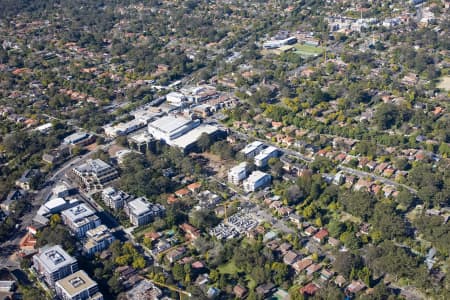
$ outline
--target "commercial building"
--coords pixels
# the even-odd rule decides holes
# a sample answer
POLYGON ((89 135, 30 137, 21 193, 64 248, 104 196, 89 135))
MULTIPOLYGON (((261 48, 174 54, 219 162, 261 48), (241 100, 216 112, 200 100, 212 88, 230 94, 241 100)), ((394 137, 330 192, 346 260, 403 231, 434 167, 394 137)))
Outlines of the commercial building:
POLYGON ((103 295, 99 291, 97 283, 93 280, 82 270, 79 271, 63 279, 57 281, 55 286, 56 292, 60 299, 65 300, 103 300, 103 295))
POLYGON ((148 125, 148 131, 155 139, 164 141, 167 145, 178 147, 186 152, 193 148, 201 135, 205 133, 211 136, 215 137, 220 131, 217 126, 200 124, 200 120, 193 120, 183 117, 170 115, 161 118, 153 122, 148 125))
POLYGON ((33 268, 37 271, 38 275, 42 277, 49 286, 54 287, 55 282, 65 277, 78 271, 78 264, 76 259, 72 257, 66 252, 58 245, 54 246, 39 249, 39 253, 33 256, 33 268))
POLYGON ((94 138, 93 136, 85 132, 77 132, 64 138, 63 143, 69 145, 76 145, 81 146, 89 144, 93 142, 94 138))
POLYGON ((279 151, 276 147, 270 146, 263 150, 257 155, 255 156, 254 161, 256 166, 261 167, 266 167, 268 164, 269 159, 274 157, 278 157, 279 153, 279 151))
POLYGON ((221 131, 215 126, 211 125, 207 125, 201 124, 201 125, 191 130, 185 134, 171 141, 170 145, 178 147, 185 152, 189 152, 191 150, 195 147, 197 142, 200 138, 202 134, 208 134, 213 141, 218 136, 221 131))
POLYGON ((125 207, 125 212, 129 215, 130 221, 133 225, 138 226, 144 225, 148 224, 153 221, 155 217, 161 216, 165 213, 165 209, 162 205, 150 203, 145 197, 140 197, 136 199, 127 203, 125 207))
POLYGON ((74 206, 78 204, 79 201, 76 199, 72 199, 74 200, 67 201, 63 198, 59 197, 55 198, 53 198, 48 201, 41 206, 37 212, 38 215, 44 216, 48 216, 52 214, 58 213, 62 211, 74 206))
POLYGON ((105 134, 106 136, 116 138, 114 137, 126 135, 146 126, 144 125, 148 124, 144 121, 139 119, 134 119, 132 120, 124 123, 120 123, 116 125, 112 126, 108 126, 104 127, 105 134))
POLYGON ((87 207, 86 204, 83 203, 76 206, 63 211, 61 214, 63 221, 69 228, 77 237, 83 237, 88 230, 95 228, 101 224, 100 218, 96 215, 95 215, 94 211, 87 207))
POLYGON ((181 93, 177 92, 172 92, 166 95, 166 101, 174 105, 180 105, 188 100, 186 96, 181 93))
POLYGON ((252 173, 243 183, 244 190, 247 192, 252 192, 257 190, 270 184, 271 180, 271 176, 268 174, 257 170, 257 171, 252 172, 252 173))
POLYGON ((118 190, 113 187, 106 187, 102 192, 102 199, 107 206, 115 210, 123 208, 125 203, 126 202, 131 199, 130 195, 120 190, 118 190))
POLYGON ((83 164, 72 169, 73 174, 75 175, 77 179, 87 191, 91 190, 102 189, 104 184, 116 179, 119 175, 116 169, 115 169, 105 162, 99 159, 89 159, 83 164))
POLYGON ((263 46, 266 49, 276 49, 281 47, 285 45, 291 45, 296 43, 297 42, 297 38, 295 37, 289 37, 287 38, 278 40, 271 40, 264 43, 263 46))
POLYGON ((148 132, 156 139, 165 141, 167 144, 171 145, 171 141, 185 134, 196 127, 200 125, 200 120, 193 120, 183 117, 169 116, 165 116, 161 118, 154 121, 148 125, 148 132))
POLYGON ((95 228, 88 230, 86 234, 87 239, 83 246, 83 253, 88 256, 91 256, 108 248, 115 239, 108 228, 103 224, 95 228))
POLYGON ((138 151, 142 153, 144 153, 148 150, 150 150, 155 141, 155 140, 152 135, 147 132, 140 132, 135 134, 128 137, 128 141, 130 148, 131 148, 138 151))
POLYGON ((238 165, 230 169, 228 173, 228 182, 233 183, 231 184, 239 185, 241 181, 245 179, 247 176, 247 169, 248 165, 247 162, 243 162, 238 165))
POLYGON ((240 151, 244 156, 246 158, 252 158, 254 157, 261 152, 264 148, 265 147, 263 143, 259 141, 255 141, 249 144, 244 148, 240 151))

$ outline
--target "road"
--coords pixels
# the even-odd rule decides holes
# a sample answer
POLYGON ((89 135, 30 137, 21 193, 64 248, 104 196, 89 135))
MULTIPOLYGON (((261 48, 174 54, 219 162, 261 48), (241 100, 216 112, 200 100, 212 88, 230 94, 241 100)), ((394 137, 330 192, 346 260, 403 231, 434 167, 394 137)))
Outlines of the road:
POLYGON ((337 168, 341 170, 356 176, 361 177, 369 177, 373 179, 377 180, 386 184, 392 185, 397 187, 401 187, 405 189, 406 189, 412 193, 416 194, 417 190, 403 184, 398 183, 394 181, 381 176, 376 175, 372 173, 364 172, 366 171, 356 170, 342 165, 338 165, 337 168))
MULTIPOLYGON (((398 187, 404 188, 412 193, 417 194, 417 190, 405 185, 375 174, 347 167, 340 164, 337 167, 337 168, 346 172, 353 175, 364 178, 365 177, 369 177, 375 180, 377 180, 386 184, 392 185, 398 187)), ((308 163, 312 162, 314 160, 305 156, 297 151, 285 148, 282 148, 283 152, 298 158, 308 163)), ((266 144, 271 145, 275 147, 280 148, 280 146, 270 141, 269 141, 248 136, 248 135, 240 132, 234 131, 231 128, 230 130, 239 137, 248 140, 251 138, 262 142, 266 144)))

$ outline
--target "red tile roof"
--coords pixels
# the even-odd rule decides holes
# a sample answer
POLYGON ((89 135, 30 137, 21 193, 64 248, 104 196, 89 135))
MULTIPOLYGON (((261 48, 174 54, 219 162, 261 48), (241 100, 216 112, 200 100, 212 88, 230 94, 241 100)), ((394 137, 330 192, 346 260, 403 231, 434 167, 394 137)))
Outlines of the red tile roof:
POLYGON ((300 293, 312 296, 320 289, 313 283, 310 283, 300 289, 300 293))
POLYGON ((314 238, 320 241, 323 241, 324 238, 328 236, 329 233, 328 232, 326 229, 322 229, 314 235, 314 238))

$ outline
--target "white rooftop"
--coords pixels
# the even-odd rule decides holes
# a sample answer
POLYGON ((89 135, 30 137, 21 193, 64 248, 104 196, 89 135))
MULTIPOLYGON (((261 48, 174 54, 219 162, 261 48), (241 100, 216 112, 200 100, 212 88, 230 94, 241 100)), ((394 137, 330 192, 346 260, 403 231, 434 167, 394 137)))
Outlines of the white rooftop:
POLYGON ((171 141, 170 142, 171 145, 177 146, 183 149, 190 145, 191 144, 197 141, 203 133, 207 133, 208 135, 212 134, 218 130, 219 129, 215 126, 209 125, 200 125, 183 135, 171 141))
POLYGON ((259 141, 254 141, 246 146, 246 147, 241 150, 242 153, 246 154, 250 153, 259 147, 263 145, 263 143, 259 141))
POLYGON ((83 132, 77 132, 75 133, 70 135, 65 138, 64 138, 63 142, 66 144, 70 144, 78 141, 88 137, 89 135, 87 133, 83 132))
POLYGON ((44 132, 52 128, 53 126, 53 124, 51 123, 46 123, 44 124, 39 126, 34 129, 37 131, 44 132))
POLYGON ((66 204, 66 201, 62 198, 53 198, 44 204, 44 206, 50 210, 56 209, 57 208, 66 204))
POLYGON ((150 204, 147 200, 147 199, 143 197, 139 197, 134 200, 129 202, 128 205, 130 209, 131 212, 136 215, 141 215, 147 213, 149 210, 150 212, 150 204))
POLYGON ((165 133, 169 133, 174 132, 185 126, 189 125, 192 121, 192 120, 182 117, 169 116, 165 116, 165 117, 160 118, 149 124, 149 126, 150 126, 159 130, 165 133))
POLYGON ((99 159, 88 159, 85 163, 79 166, 74 167, 74 170, 76 170, 82 173, 84 172, 88 172, 99 173, 110 168, 111 168, 111 166, 105 162, 99 159))
POLYGON ((241 162, 241 163, 237 165, 230 169, 230 172, 234 173, 238 173, 241 172, 241 171, 246 169, 248 164, 247 162, 241 162))
POLYGON ((264 177, 268 175, 267 173, 257 170, 255 171, 253 171, 247 179, 248 182, 256 182, 263 178, 264 177))
POLYGON ((56 245, 48 248, 43 248, 39 254, 37 254, 40 261, 45 267, 47 271, 52 272, 56 271, 63 266, 69 265, 76 262, 76 259, 72 257, 66 252, 65 252, 60 245, 56 245))
POLYGON ((152 135, 147 132, 143 132, 130 136, 130 139, 138 143, 147 143, 153 140, 153 139, 152 135))
POLYGON ((277 148, 273 146, 269 146, 261 151, 255 158, 255 160, 259 159, 263 159, 267 156, 278 150, 277 148))
POLYGON ((65 216, 65 217, 73 222, 75 222, 78 220, 80 220, 88 217, 94 215, 94 211, 87 207, 86 204, 83 203, 69 209, 63 211, 61 214, 65 216))

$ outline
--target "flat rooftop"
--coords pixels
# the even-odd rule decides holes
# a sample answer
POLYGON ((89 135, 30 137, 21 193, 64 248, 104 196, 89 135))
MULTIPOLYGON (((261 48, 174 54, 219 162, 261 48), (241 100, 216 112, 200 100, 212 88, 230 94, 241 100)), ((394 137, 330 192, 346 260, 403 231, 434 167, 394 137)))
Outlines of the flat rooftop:
POLYGON ((53 272, 64 266, 70 265, 77 262, 75 258, 71 257, 68 253, 63 250, 61 246, 57 245, 47 248, 42 248, 41 252, 37 255, 42 265, 44 265, 47 271, 53 272))
POLYGON ((63 289, 72 297, 76 296, 81 292, 85 290, 90 289, 98 284, 88 276, 84 270, 80 270, 56 282, 56 285, 61 287, 63 289))
POLYGON ((255 158, 256 159, 263 159, 268 156, 275 152, 279 150, 277 148, 273 146, 269 146, 261 151, 255 158))
POLYGON ((141 215, 147 213, 149 210, 150 212, 150 203, 145 198, 141 197, 139 197, 134 200, 129 202, 128 205, 129 206, 132 213, 136 215, 141 215))
POLYGON ((184 127, 192 123, 192 120, 182 117, 169 116, 165 116, 161 118, 160 118, 149 124, 149 126, 150 126, 162 132, 167 133, 171 133, 176 131, 183 127, 184 127))
POLYGON ((74 222, 78 220, 86 218, 95 214, 93 210, 89 208, 86 204, 83 203, 76 206, 63 211, 62 212, 61 214, 67 218, 74 222))
POLYGON ((105 170, 112 168, 110 165, 103 161, 99 159, 88 159, 85 163, 79 166, 74 167, 74 171, 75 170, 82 173, 84 172, 88 172, 99 173, 105 170))
POLYGON ((183 149, 190 145, 198 140, 203 133, 210 135, 219 130, 216 126, 208 125, 200 125, 183 135, 175 139, 170 141, 170 145, 174 145, 179 147, 183 149))
POLYGON ((56 209, 56 208, 64 206, 67 202, 62 198, 53 198, 44 204, 44 206, 50 210, 56 209))
POLYGON ((247 179, 247 181, 252 182, 256 182, 263 178, 265 176, 270 175, 266 173, 258 170, 254 171, 253 171, 247 179))
POLYGON ((153 140, 153 139, 152 135, 146 132, 142 132, 137 134, 136 134, 129 137, 130 140, 139 144, 143 143, 147 143, 153 140))
POLYGON ((246 147, 241 150, 242 153, 246 154, 250 153, 259 147, 263 145, 263 143, 259 141, 254 141, 246 146, 246 147))
POLYGON ((243 170, 247 168, 248 164, 247 162, 241 162, 241 163, 235 166, 230 169, 230 172, 234 173, 234 172, 238 173, 243 170))

